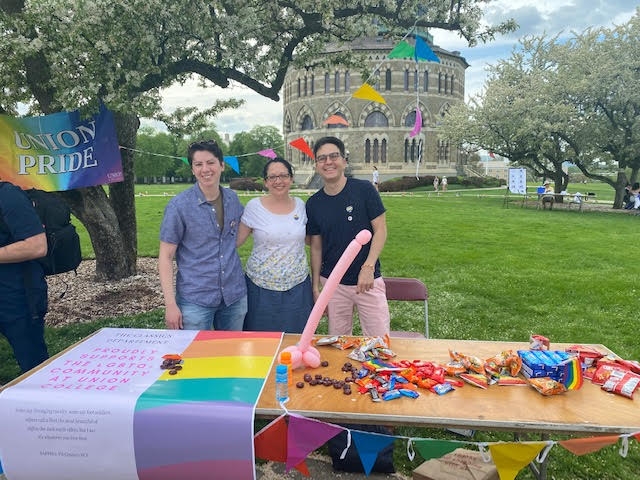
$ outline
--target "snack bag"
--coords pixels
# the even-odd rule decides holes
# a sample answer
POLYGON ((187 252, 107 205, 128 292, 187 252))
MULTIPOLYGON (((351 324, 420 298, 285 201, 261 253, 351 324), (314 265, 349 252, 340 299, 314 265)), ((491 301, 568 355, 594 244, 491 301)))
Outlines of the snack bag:
POLYGON ((617 370, 612 373, 602 386, 601 388, 606 391, 632 399, 635 391, 640 385, 640 376, 632 372, 628 371, 617 370))
POLYGON ((566 390, 565 386, 561 383, 552 379, 549 377, 540 377, 536 378, 529 378, 529 384, 539 392, 543 395, 547 396, 559 394, 565 392, 566 390))

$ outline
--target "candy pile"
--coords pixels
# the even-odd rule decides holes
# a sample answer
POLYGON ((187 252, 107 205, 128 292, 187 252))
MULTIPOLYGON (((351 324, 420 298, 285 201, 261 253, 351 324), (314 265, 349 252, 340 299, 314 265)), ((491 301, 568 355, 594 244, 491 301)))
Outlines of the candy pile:
MULTIPOLYGON (((304 382, 296 382, 296 388, 304 388, 306 382, 311 386, 323 385, 328 387, 333 386, 334 389, 341 389, 345 395, 351 395, 352 392, 351 387, 351 383, 355 381, 357 368, 354 367, 351 363, 347 362, 342 366, 342 371, 350 373, 350 376, 345 377, 344 380, 336 379, 320 374, 316 374, 313 377, 310 373, 306 373, 303 378, 304 382)), ((330 364, 326 361, 321 362, 321 366, 326 367, 330 364)))
POLYGON ((176 375, 183 368, 182 363, 183 365, 183 360, 179 354, 167 354, 163 355, 163 361, 160 367, 163 370, 168 370, 169 375, 176 375))

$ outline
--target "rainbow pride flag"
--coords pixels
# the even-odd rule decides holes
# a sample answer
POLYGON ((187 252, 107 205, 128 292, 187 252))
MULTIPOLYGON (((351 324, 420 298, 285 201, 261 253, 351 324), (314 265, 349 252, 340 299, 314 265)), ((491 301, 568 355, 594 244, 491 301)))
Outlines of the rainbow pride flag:
POLYGON ((567 389, 568 390, 576 390, 582 387, 583 381, 583 375, 579 359, 578 357, 571 357, 570 359, 562 363, 563 368, 563 372, 561 376, 562 382, 567 389))
POLYGON ((100 111, 95 116, 85 119, 81 118, 79 111, 54 113, 50 115, 31 117, 13 117, 0 114, 0 179, 10 182, 24 189, 36 188, 47 191, 60 191, 119 182, 123 180, 122 162, 112 113, 102 105, 100 111))

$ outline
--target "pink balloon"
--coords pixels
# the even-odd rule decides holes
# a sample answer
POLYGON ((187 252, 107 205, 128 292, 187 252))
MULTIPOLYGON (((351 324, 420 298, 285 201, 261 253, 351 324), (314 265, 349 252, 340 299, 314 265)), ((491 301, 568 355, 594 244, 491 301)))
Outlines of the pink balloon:
POLYGON ((311 340, 316 331, 318 324, 331 296, 332 296, 340 281, 362 247, 371 240, 372 233, 366 229, 359 232, 347 247, 329 276, 310 314, 300 339, 297 345, 288 347, 283 350, 291 352, 292 362, 292 368, 295 369, 304 366, 315 368, 320 365, 320 354, 316 348, 310 346, 311 340))
POLYGON ((318 324, 327 305, 329 300, 349 267, 363 246, 371 240, 372 235, 370 231, 366 230, 361 230, 347 247, 329 276, 310 314, 298 344, 303 352, 309 346, 312 338, 316 331, 318 324))

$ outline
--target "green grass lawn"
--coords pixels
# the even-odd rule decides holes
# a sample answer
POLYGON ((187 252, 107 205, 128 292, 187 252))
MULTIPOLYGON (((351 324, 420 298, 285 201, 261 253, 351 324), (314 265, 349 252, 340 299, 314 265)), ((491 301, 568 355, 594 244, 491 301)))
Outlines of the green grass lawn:
MULTIPOLYGON (((508 209, 503 206, 504 189, 494 191, 492 196, 479 196, 470 192, 455 196, 455 185, 450 185, 450 193, 439 196, 422 192, 411 195, 382 195, 387 210, 388 238, 381 260, 384 276, 419 277, 429 288, 430 335, 436 338, 527 341, 532 333, 544 335, 553 342, 602 343, 624 358, 640 360, 640 344, 637 331, 640 288, 636 271, 638 260, 637 248, 640 217, 590 211, 582 213, 564 210, 543 211, 511 205, 508 209)), ((608 447, 597 453, 578 457, 557 446, 551 451, 549 479, 623 479, 640 478, 640 447, 632 440, 628 458, 620 458, 617 446, 608 447)), ((169 196, 186 186, 142 186, 137 189, 148 194, 137 198, 139 256, 157 256, 159 223, 169 196)), ((108 320, 94 323, 47 329, 47 340, 53 354, 103 326, 163 328, 162 311, 108 320)), ((392 328, 422 331, 423 319, 420 304, 394 303, 392 307, 392 328)), ((0 338, 0 384, 10 380, 16 372, 7 344, 0 338)), ((453 434, 441 431, 398 428, 396 434, 426 438, 452 438, 453 434)), ((405 444, 396 447, 396 466, 405 474, 420 463, 419 455, 412 463, 406 457, 405 444)), ((511 440, 507 434, 478 432, 472 441, 511 440)), ((588 184, 583 190, 597 192, 599 202, 606 199, 606 185, 588 184)), ((93 256, 86 232, 80 227, 85 257, 93 256)), ((522 470, 517 479, 534 478, 527 470, 522 470)), ((250 242, 240 250, 245 260, 250 250, 250 242)), ((251 196, 240 196, 245 204, 251 196)))

